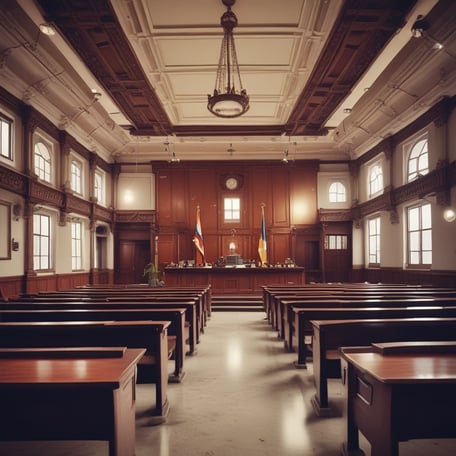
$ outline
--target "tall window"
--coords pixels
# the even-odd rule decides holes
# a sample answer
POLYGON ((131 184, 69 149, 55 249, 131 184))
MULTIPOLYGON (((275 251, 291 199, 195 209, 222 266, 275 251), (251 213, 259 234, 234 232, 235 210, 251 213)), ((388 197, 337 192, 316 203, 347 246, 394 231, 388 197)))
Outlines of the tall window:
POLYGON ((373 196, 379 193, 383 190, 383 174, 381 164, 377 163, 370 168, 369 175, 369 196, 373 196))
POLYGON ((72 270, 82 270, 82 224, 79 222, 71 222, 71 232, 72 254, 72 270))
POLYGON ((96 197, 99 204, 105 204, 105 179, 104 175, 105 174, 100 171, 96 170, 94 176, 94 196, 96 197))
POLYGON ((369 260, 369 264, 380 264, 380 216, 375 218, 369 219, 368 224, 368 240, 369 260))
POLYGON ((11 160, 13 159, 12 146, 12 121, 4 116, 0 112, 0 156, 11 160))
POLYGON ((427 137, 426 139, 422 139, 416 142, 413 146, 408 157, 407 166, 407 182, 410 182, 420 176, 429 173, 428 148, 428 142, 427 137))
POLYGON ((329 190, 329 202, 333 203, 342 202, 346 202, 346 189, 344 185, 340 182, 334 182, 330 185, 329 190))
POLYGON ((431 203, 421 205, 407 208, 408 252, 408 264, 418 266, 423 265, 428 266, 432 264, 432 231, 431 208, 431 203))
POLYGON ((49 270, 51 267, 51 217, 46 215, 38 214, 33 214, 33 267, 35 271, 49 270))
POLYGON ((72 160, 71 163, 71 189, 75 192, 79 194, 82 194, 82 163, 76 160, 72 160))
POLYGON ((330 250, 346 250, 348 247, 348 239, 347 235, 326 235, 325 238, 325 249, 330 250))
POLYGON ((224 198, 224 222, 240 222, 240 198, 224 198))
POLYGON ((39 141, 35 144, 34 151, 34 158, 35 172, 40 179, 46 182, 51 183, 51 173, 52 169, 51 152, 50 147, 43 142, 39 141))

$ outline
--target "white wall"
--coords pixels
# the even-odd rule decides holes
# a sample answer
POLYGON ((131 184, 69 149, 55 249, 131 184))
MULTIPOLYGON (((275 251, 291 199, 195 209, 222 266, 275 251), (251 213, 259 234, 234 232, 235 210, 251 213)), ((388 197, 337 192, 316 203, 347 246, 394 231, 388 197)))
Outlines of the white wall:
POLYGON ((117 209, 124 210, 155 210, 155 179, 153 173, 121 173, 119 176, 117 188, 117 209))

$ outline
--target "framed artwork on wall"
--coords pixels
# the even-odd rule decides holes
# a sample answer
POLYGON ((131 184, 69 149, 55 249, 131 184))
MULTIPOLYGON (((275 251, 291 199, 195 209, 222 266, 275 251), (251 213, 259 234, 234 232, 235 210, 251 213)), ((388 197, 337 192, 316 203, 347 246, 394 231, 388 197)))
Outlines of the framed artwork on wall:
POLYGON ((11 204, 7 202, 0 201, 0 260, 6 260, 11 259, 11 204))

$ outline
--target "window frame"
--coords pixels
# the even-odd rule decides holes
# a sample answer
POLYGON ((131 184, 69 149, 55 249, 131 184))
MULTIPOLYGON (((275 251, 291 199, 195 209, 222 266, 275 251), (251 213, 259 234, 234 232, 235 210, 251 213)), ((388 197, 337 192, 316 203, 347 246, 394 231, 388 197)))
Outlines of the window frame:
POLYGON ((107 204, 106 203, 106 173, 100 169, 96 168, 94 174, 94 180, 93 184, 94 194, 93 196, 97 199, 97 203, 103 205, 107 204), (100 187, 97 186, 97 178, 101 179, 100 186, 100 187))
POLYGON ((407 260, 406 264, 407 268, 414 269, 429 269, 432 265, 433 254, 432 235, 432 208, 431 203, 419 203, 406 208, 406 256, 407 260), (416 210, 418 211, 417 228, 411 230, 411 212, 416 210), (422 210, 429 211, 429 220, 424 220, 425 215, 422 210), (417 256, 419 261, 412 262, 412 257, 413 253, 417 256), (430 262, 426 261, 423 261, 423 256, 430 256, 430 262), (426 249, 424 245, 426 241, 430 243, 430 249, 426 249), (412 250, 412 244, 420 246, 417 248, 412 250))
POLYGON ((429 138, 427 132, 419 136, 408 142, 404 147, 405 151, 405 183, 411 182, 418 178, 427 174, 430 172, 429 161, 429 138), (417 146, 420 142, 424 142, 426 150, 424 153, 421 150, 417 157, 411 157, 417 146), (420 159, 424 156, 426 157, 427 165, 427 169, 420 169, 419 165, 420 159), (411 160, 417 161, 418 163, 415 171, 411 172, 410 169, 411 160))
POLYGON ((329 251, 340 250, 344 251, 348 250, 348 234, 325 234, 324 243, 324 250, 331 250, 329 251))
POLYGON ((77 271, 81 271, 83 268, 83 225, 81 221, 75 220, 71 222, 71 263, 73 272, 77 271))
POLYGON ((376 216, 368 219, 367 222, 368 229, 367 237, 367 241, 368 266, 380 266, 380 259, 381 231, 381 220, 380 216, 376 216))
POLYGON ((14 125, 14 121, 2 112, 0 110, 0 158, 3 160, 14 161, 13 146, 14 125), (8 137, 6 139, 7 143, 5 146, 7 150, 6 155, 4 152, 4 130, 5 126, 7 129, 7 133, 6 131, 8 137))
POLYGON ((72 156, 70 162, 70 187, 73 192, 80 196, 83 196, 84 175, 84 171, 83 162, 74 156, 72 156), (79 174, 75 173, 74 170, 78 170, 79 174))
POLYGON ((330 182, 328 188, 328 202, 332 204, 339 203, 346 203, 347 201, 347 189, 344 183, 339 180, 335 180, 335 181, 330 182), (337 186, 336 191, 332 192, 331 189, 333 186, 337 186), (335 195, 336 200, 334 201, 331 200, 331 195, 335 195), (339 199, 340 195, 343 195, 343 199, 339 199), (343 192, 340 191, 340 187, 342 187, 343 191, 343 192))
POLYGON ((383 193, 384 187, 384 178, 382 162, 381 160, 377 160, 369 166, 368 171, 368 192, 369 198, 375 197, 383 193), (372 178, 373 171, 378 168, 380 172, 376 174, 375 178, 372 178))
POLYGON ((32 255, 33 263, 33 270, 38 273, 52 271, 53 253, 52 255, 53 239, 53 219, 50 214, 40 213, 35 213, 33 216, 33 251, 32 255), (43 218, 47 218, 47 233, 42 233, 43 225, 43 218), (47 253, 43 253, 43 240, 46 241, 47 247, 47 253), (39 230, 37 230, 36 217, 40 218, 39 230), (43 267, 43 259, 46 259, 46 267, 43 267), (38 258, 39 267, 36 267, 38 258))
POLYGON ((238 196, 223 196, 223 222, 228 224, 237 223, 241 223, 241 198, 238 196), (238 203, 238 208, 232 207, 227 207, 227 202, 233 203, 237 201, 238 203), (232 215, 232 217, 227 217, 228 213, 232 215), (233 218, 236 213, 238 216, 237 218, 233 218))
POLYGON ((51 142, 47 141, 42 137, 38 136, 34 143, 33 149, 33 153, 34 171, 40 180, 46 183, 50 184, 54 184, 54 151, 53 146, 51 142), (49 155, 49 159, 47 159, 41 155, 41 151, 37 151, 37 147, 41 144, 44 146, 49 155), (40 168, 37 159, 38 155, 41 157, 45 164, 48 163, 48 170, 40 168), (46 178, 47 174, 50 177, 46 178), (44 173, 44 175, 41 174, 44 173))

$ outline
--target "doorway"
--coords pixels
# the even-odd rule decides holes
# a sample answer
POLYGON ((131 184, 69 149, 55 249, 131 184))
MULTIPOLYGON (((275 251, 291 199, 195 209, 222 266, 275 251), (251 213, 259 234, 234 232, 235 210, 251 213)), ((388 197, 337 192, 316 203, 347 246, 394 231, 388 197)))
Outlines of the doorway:
POLYGON ((150 258, 151 252, 150 240, 119 240, 118 259, 118 265, 116 283, 122 284, 147 283, 147 276, 143 275, 145 266, 154 260, 150 258))

